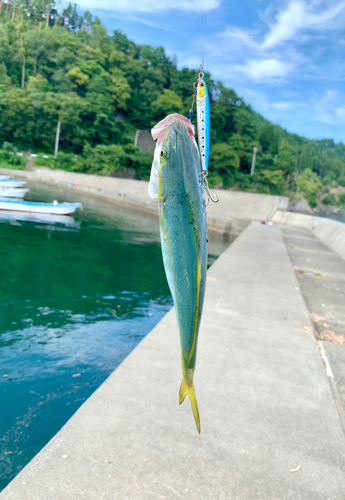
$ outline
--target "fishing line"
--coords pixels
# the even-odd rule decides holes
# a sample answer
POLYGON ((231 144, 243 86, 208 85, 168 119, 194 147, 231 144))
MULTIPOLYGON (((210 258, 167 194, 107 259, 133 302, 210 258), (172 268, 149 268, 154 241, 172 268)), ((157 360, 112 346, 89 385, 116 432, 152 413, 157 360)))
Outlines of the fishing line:
POLYGON ((213 196, 209 188, 207 179, 208 171, 209 142, 210 140, 210 121, 209 96, 206 83, 204 80, 204 64, 207 40, 208 34, 209 18, 212 0, 209 0, 204 44, 203 55, 197 80, 193 85, 194 90, 192 104, 189 115, 189 120, 191 124, 193 113, 194 103, 197 95, 198 95, 197 108, 197 121, 198 131, 199 151, 202 170, 202 182, 208 198, 208 202, 211 201, 215 203, 219 202, 219 198, 217 194, 213 196))
POLYGON ((202 62, 200 67, 202 70, 203 71, 205 55, 206 44, 207 42, 208 33, 209 17, 211 4, 212 0, 209 0, 208 12, 207 17, 206 29, 205 36, 204 48, 202 62))
POLYGON ((193 85, 194 90, 192 104, 189 113, 189 119, 190 123, 192 121, 193 111, 195 99, 197 92, 197 86, 200 80, 203 78, 204 74, 204 63, 206 46, 208 34, 209 18, 210 11, 212 0, 209 0, 209 1, 206 26, 205 35, 203 54, 202 60, 200 66, 200 71, 198 74, 198 78, 196 82, 193 85))

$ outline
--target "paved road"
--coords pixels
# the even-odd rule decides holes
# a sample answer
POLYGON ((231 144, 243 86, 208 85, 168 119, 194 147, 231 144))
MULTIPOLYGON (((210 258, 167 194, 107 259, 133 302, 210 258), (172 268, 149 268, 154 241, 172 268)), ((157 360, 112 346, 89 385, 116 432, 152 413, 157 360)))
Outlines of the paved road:
POLYGON ((345 439, 329 383, 316 344, 307 310, 279 228, 252 223, 209 269, 207 293, 199 344, 196 387, 201 417, 201 437, 197 434, 188 400, 179 408, 177 398, 181 375, 178 334, 174 311, 170 312, 80 409, 52 440, 0 495, 0 500, 98 500, 103 499, 134 500, 169 499, 202 500, 344 500, 345 484, 345 439))

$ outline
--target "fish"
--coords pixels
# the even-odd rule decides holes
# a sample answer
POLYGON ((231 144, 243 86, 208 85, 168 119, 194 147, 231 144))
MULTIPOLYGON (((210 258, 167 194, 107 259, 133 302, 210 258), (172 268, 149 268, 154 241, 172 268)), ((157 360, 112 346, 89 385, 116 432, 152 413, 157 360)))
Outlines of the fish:
POLYGON ((198 147, 194 137, 194 127, 186 117, 176 113, 167 116, 151 130, 153 138, 157 140, 151 172, 149 187, 149 194, 152 199, 158 200, 160 231, 163 261, 169 287, 173 298, 180 337, 182 370, 183 376, 179 392, 179 405, 189 396, 196 427, 201 434, 200 419, 194 384, 194 372, 196 364, 197 344, 205 293, 207 266, 207 235, 206 208, 204 194, 204 180, 198 147))
POLYGON ((210 115, 209 94, 206 82, 203 77, 199 79, 197 87, 197 118, 198 138, 201 160, 203 171, 208 171, 209 156, 210 134, 210 115))

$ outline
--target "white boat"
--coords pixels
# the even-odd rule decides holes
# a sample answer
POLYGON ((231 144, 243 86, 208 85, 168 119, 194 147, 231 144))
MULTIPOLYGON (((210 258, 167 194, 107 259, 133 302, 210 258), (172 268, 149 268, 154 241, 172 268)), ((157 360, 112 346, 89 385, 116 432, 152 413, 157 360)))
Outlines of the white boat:
POLYGON ((82 208, 82 203, 58 203, 56 200, 52 203, 30 202, 25 201, 21 200, 13 200, 4 198, 0 198, 0 210, 12 211, 41 214, 60 215, 72 215, 78 208, 82 208))
POLYGON ((24 197, 26 193, 30 191, 30 189, 26 188, 4 188, 0 187, 0 197, 20 198, 24 197))
POLYGON ((18 188, 23 187, 26 183, 26 181, 24 181, 17 179, 3 179, 5 180, 0 180, 0 187, 3 188, 18 188))
POLYGON ((0 175, 0 180, 6 180, 10 179, 10 176, 8 175, 0 175))

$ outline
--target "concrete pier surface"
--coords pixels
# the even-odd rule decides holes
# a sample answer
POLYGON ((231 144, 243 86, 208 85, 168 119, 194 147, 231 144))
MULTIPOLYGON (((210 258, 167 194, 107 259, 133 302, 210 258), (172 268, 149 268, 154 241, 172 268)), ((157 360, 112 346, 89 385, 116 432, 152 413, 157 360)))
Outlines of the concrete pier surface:
POLYGON ((311 232, 324 243, 329 247, 336 251, 345 260, 345 224, 341 222, 327 218, 318 216, 314 216, 303 214, 287 212, 277 210, 271 219, 276 222, 298 227, 303 228, 311 232))
POLYGON ((181 377, 179 340, 174 310, 170 311, 95 393, 82 406, 61 430, 0 495, 0 500, 97 500, 101 499, 136 500, 162 499, 219 500, 319 500, 343 500, 345 489, 345 441, 340 419, 312 330, 308 312, 279 228, 252 222, 239 237, 219 258, 209 270, 205 305, 200 334, 195 384, 201 418, 201 437, 197 433, 188 399, 179 407, 177 400, 181 377))
POLYGON ((319 347, 324 350, 328 360, 328 376, 333 389, 335 400, 342 418, 343 426, 345 430, 345 261, 333 250, 317 238, 313 232, 301 227, 295 227, 283 224, 281 228, 286 246, 313 324, 315 335, 319 342, 319 347))
MULTIPOLYGON (((157 203, 148 197, 148 182, 136 180, 68 172, 59 169, 53 170, 46 167, 37 167, 30 171, 0 169, 0 174, 7 174, 16 177, 43 182, 79 193, 84 193, 101 198, 128 207, 158 215, 157 203)), ((219 190, 218 193, 221 199, 221 204, 210 203, 208 207, 208 229, 219 234, 231 234, 237 236, 245 229, 251 220, 271 220, 277 209, 286 209, 289 201, 287 197, 232 191, 219 190)))

